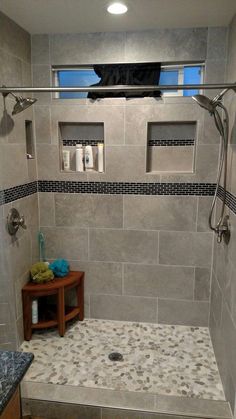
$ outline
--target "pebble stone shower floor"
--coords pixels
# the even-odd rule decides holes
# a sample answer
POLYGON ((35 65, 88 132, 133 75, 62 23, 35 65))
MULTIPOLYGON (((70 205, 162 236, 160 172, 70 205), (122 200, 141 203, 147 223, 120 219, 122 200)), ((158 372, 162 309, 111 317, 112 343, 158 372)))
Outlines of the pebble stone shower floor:
POLYGON ((77 322, 68 326, 64 338, 59 337, 57 330, 51 330, 34 333, 31 341, 23 343, 21 350, 33 352, 35 356, 34 362, 26 375, 25 380, 40 383, 56 384, 138 392, 145 392, 163 395, 187 397, 214 400, 225 400, 224 394, 209 334, 208 328, 198 327, 152 324, 90 319, 86 319, 82 322, 77 322), (120 352, 123 356, 123 360, 115 362, 107 358, 111 352, 120 352))

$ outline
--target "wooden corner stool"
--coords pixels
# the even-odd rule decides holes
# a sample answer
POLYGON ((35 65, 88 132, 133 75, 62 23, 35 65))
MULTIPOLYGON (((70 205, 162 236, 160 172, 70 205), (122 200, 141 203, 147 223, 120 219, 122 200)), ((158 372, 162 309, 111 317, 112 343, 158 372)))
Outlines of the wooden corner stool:
POLYGON ((65 328, 66 322, 78 316, 81 321, 84 319, 84 272, 72 271, 65 277, 61 278, 57 278, 45 284, 37 284, 30 282, 25 285, 22 289, 23 309, 24 331, 24 337, 27 341, 31 339, 33 329, 42 329, 57 326, 60 337, 63 337, 65 333, 65 328), (49 318, 40 318, 40 312, 39 315, 39 320, 37 324, 32 324, 32 300, 41 297, 46 297, 52 295, 56 295, 56 305, 53 310, 51 309, 49 318), (71 288, 76 288, 77 305, 73 307, 65 307, 65 292, 71 288))

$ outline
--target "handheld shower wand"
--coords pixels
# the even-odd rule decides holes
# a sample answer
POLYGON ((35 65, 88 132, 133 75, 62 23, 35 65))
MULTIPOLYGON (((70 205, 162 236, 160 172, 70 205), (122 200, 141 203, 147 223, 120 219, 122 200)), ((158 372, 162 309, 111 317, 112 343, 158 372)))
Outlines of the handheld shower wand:
POLYGON ((220 134, 221 138, 220 159, 218 169, 218 173, 217 178, 216 187, 211 207, 208 221, 210 229, 214 231, 217 235, 217 240, 219 244, 222 240, 222 237, 224 237, 225 242, 228 243, 230 238, 230 233, 228 223, 228 218, 224 217, 224 213, 226 198, 226 191, 227 169, 227 153, 229 134, 229 119, 228 112, 226 108, 221 102, 223 96, 231 89, 227 88, 214 97, 212 100, 207 97, 203 95, 196 95, 192 97, 198 104, 200 106, 208 111, 214 118, 215 124, 217 129, 220 134), (221 178, 223 171, 223 197, 220 216, 216 224, 217 225, 213 225, 212 219, 215 206, 221 178), (218 109, 218 107, 223 110, 224 115, 222 119, 218 109))

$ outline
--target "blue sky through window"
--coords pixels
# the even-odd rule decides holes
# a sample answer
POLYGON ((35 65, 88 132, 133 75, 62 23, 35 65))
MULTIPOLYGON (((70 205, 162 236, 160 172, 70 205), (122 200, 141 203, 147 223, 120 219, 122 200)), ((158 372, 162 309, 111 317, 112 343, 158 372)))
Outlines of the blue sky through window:
MULTIPOLYGON (((100 78, 96 75, 95 71, 91 68, 92 69, 77 69, 59 70, 57 71, 58 79, 58 85, 61 87, 86 86, 90 86, 99 82, 100 78)), ((183 84, 201 84, 201 78, 202 66, 185 66, 181 67, 181 71, 183 71, 183 84)), ((165 85, 180 84, 179 82, 180 68, 173 68, 174 69, 163 69, 160 74, 159 85, 165 85)), ((58 95, 61 99, 82 98, 87 98, 87 92, 62 92, 58 95)), ((198 93, 198 90, 183 90, 183 96, 191 96, 198 93)), ((167 92, 175 94, 178 92, 175 90, 169 91, 167 92)))

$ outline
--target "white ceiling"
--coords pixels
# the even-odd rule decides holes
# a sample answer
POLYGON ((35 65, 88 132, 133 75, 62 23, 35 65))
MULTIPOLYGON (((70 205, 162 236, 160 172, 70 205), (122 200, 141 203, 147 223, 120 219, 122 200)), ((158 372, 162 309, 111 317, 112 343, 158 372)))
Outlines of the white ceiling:
POLYGON ((236 0, 123 0, 129 9, 126 15, 111 15, 106 12, 106 8, 113 1, 105 0, 0 0, 0 10, 11 18, 21 26, 31 33, 67 33, 84 32, 123 31, 140 30, 160 28, 191 27, 220 26, 228 25, 236 11, 236 0))

